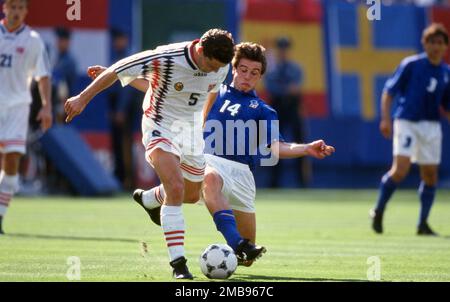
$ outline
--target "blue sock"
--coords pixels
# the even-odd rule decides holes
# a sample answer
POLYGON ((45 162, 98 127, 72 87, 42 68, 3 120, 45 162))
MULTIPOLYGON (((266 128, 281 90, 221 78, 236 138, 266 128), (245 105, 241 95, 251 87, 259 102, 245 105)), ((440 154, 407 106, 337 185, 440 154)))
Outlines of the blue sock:
POLYGON ((419 187, 418 191, 421 203, 421 207, 419 219, 419 224, 425 223, 427 220, 432 206, 434 201, 436 188, 435 186, 428 186, 422 181, 419 187))
POLYGON ((239 243, 243 238, 240 235, 237 229, 235 217, 234 216, 232 210, 222 210, 214 213, 213 218, 216 225, 218 231, 220 231, 226 240, 228 245, 234 250, 236 250, 239 243))
POLYGON ((385 209, 387 203, 390 199, 393 193, 396 189, 397 188, 397 184, 392 180, 388 173, 382 177, 382 178, 379 189, 379 194, 377 203, 375 209, 378 212, 382 213, 385 209))

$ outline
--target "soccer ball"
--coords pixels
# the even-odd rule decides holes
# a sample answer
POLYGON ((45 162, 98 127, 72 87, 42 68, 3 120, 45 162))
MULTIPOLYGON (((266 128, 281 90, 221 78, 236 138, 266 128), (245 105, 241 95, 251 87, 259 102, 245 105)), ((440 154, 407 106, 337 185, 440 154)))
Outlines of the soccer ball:
POLYGON ((225 244, 213 244, 208 246, 201 255, 199 260, 201 269, 205 276, 211 279, 226 279, 230 277, 235 271, 237 267, 237 259, 235 254, 231 247, 225 244))

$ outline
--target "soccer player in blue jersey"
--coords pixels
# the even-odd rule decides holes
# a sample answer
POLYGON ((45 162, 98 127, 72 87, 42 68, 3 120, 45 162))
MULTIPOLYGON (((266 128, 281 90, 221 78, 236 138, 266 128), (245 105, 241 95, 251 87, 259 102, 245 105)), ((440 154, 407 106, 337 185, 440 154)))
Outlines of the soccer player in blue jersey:
MULTIPOLYGON (((222 85, 216 100, 211 106, 206 122, 204 133, 206 145, 212 147, 205 156, 207 164, 203 186, 203 198, 213 218, 217 228, 223 235, 230 246, 235 247, 240 240, 248 240, 254 244, 256 240, 255 185, 253 174, 256 165, 271 165, 276 164, 278 158, 296 158, 304 156, 312 156, 321 160, 335 152, 334 147, 326 145, 324 141, 320 140, 307 144, 284 142, 278 131, 278 113, 257 96, 255 88, 266 71, 266 60, 263 46, 253 43, 241 43, 236 46, 235 55, 232 62, 233 81, 231 85, 222 85), (248 127, 248 132, 242 131, 239 126, 248 127), (252 123, 257 129, 256 133, 252 133, 252 123), (275 157, 275 161, 271 160, 265 154, 275 157), (223 133, 217 133, 217 129, 221 129, 223 133), (228 125, 236 125, 235 129, 228 125)), ((254 261, 240 258, 239 263, 248 266, 254 261)))
POLYGON ((387 204, 398 185, 408 175, 412 163, 417 163, 420 168, 421 182, 418 191, 421 207, 417 228, 417 235, 437 235, 428 225, 428 217, 435 198, 436 187, 438 180, 438 168, 441 160, 442 134, 440 120, 440 107, 445 108, 450 121, 450 67, 442 61, 448 46, 448 34, 445 28, 440 24, 432 24, 423 31, 422 42, 425 52, 420 54, 405 58, 398 67, 393 76, 386 82, 382 98, 380 130, 383 136, 388 139, 393 135, 393 163, 391 169, 381 178, 378 200, 375 207, 370 213, 372 220, 372 228, 377 233, 383 233, 382 220, 387 204), (395 97, 398 97, 398 104, 393 114, 394 121, 391 120, 391 105, 395 97))

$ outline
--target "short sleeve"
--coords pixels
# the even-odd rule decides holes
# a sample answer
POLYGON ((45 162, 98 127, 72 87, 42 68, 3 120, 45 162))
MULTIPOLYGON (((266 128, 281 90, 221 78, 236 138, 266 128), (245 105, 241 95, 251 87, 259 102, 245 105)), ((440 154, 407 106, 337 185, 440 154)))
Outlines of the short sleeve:
POLYGON ((390 96, 394 96, 405 89, 407 82, 410 77, 412 67, 412 63, 408 58, 403 60, 394 73, 391 78, 388 79, 384 87, 384 92, 387 92, 390 96))
POLYGON ((37 82, 40 78, 42 78, 51 75, 49 58, 44 44, 41 38, 37 39, 36 55, 36 59, 33 72, 33 76, 37 82))
POLYGON ((271 144, 278 141, 283 142, 285 141, 281 134, 279 128, 279 121, 277 112, 274 109, 267 105, 262 106, 262 114, 260 120, 260 124, 263 128, 263 133, 265 133, 265 140, 260 142, 260 146, 262 143, 265 147, 270 148, 271 144))
POLYGON ((117 75, 123 87, 127 85, 139 77, 141 77, 144 73, 151 72, 151 62, 154 57, 155 53, 152 51, 146 51, 130 56, 119 61, 112 66, 113 70, 117 75))

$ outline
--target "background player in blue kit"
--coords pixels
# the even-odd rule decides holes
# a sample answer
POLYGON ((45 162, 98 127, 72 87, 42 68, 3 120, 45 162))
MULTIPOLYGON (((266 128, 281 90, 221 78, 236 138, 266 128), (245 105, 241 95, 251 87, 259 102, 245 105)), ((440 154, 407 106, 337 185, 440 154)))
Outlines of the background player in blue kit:
POLYGON ((442 105, 448 114, 450 110, 450 67, 443 61, 448 45, 448 34, 444 26, 433 23, 425 29, 422 36, 422 42, 425 52, 420 54, 408 57, 403 60, 391 78, 386 82, 382 99, 380 130, 384 138, 390 138, 393 133, 393 163, 391 169, 382 177, 377 204, 370 214, 372 218, 372 227, 376 233, 383 233, 382 221, 386 206, 397 186, 408 174, 412 163, 417 163, 420 168, 421 181, 418 192, 421 203, 417 234, 422 235, 437 235, 429 226, 427 220, 435 198, 436 187, 438 180, 438 168, 441 160, 442 134, 440 120, 440 106, 442 105), (395 96, 399 97, 397 106, 393 116, 394 123, 391 119, 391 104, 395 96))

